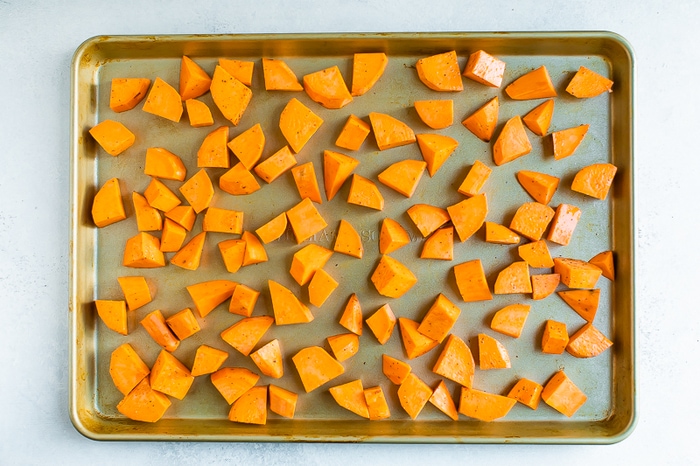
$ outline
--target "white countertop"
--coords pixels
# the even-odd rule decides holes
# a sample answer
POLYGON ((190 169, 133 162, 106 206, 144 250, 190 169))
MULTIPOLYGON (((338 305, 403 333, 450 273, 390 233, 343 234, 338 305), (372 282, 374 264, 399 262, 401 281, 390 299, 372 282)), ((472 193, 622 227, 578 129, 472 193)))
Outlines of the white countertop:
POLYGON ((661 1, 590 0, 586 2, 523 1, 513 2, 498 0, 466 2, 455 0, 399 1, 305 0, 270 6, 271 2, 241 2, 183 1, 157 2, 78 0, 67 2, 0 0, 0 103, 0 158, 5 168, 0 175, 0 283, 3 292, 0 354, 4 355, 0 392, 0 464, 289 464, 441 464, 450 461, 477 464, 688 464, 700 461, 690 454, 700 410, 695 381, 700 370, 700 311, 697 306, 698 252, 694 243, 700 223, 698 208, 688 201, 696 199, 700 158, 696 147, 700 53, 696 38, 700 4, 696 0, 661 1), (85 39, 97 35, 199 33, 469 31, 545 31, 549 30, 609 30, 620 34, 632 44, 636 55, 636 139, 635 158, 637 269, 637 428, 628 439, 611 446, 383 445, 170 443, 97 442, 84 438, 72 427, 68 413, 68 374, 69 150, 70 65, 73 52, 85 39))

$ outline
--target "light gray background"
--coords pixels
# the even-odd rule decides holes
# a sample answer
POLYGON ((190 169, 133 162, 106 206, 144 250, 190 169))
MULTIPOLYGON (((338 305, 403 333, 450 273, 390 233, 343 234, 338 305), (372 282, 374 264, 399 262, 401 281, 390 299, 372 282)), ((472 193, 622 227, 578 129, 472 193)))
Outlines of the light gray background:
POLYGON ((541 0, 500 1, 417 0, 405 1, 298 0, 294 2, 246 1, 73 1, 69 2, 0 0, 0 283, 0 362, 0 465, 31 464, 309 464, 440 464, 448 462, 478 464, 698 464, 692 450, 700 407, 697 394, 700 314, 697 304, 699 218, 696 202, 700 159, 697 146, 699 55, 697 38, 700 4, 695 0, 657 1, 591 0, 585 2, 541 0), (629 39, 636 53, 636 181, 638 426, 627 440, 612 446, 390 445, 148 443, 100 443, 83 438, 70 424, 67 408, 68 294, 69 70, 73 51, 85 38, 107 34, 442 31, 516 31, 521 30, 611 30, 629 39))

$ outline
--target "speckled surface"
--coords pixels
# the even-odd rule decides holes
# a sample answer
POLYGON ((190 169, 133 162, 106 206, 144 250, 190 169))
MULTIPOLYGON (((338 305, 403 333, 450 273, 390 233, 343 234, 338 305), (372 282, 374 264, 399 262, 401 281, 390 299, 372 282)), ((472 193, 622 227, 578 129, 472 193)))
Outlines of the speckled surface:
POLYGON ((691 448, 700 405, 694 402, 698 361, 700 319, 694 307, 694 265, 699 256, 692 241, 700 224, 687 201, 694 199, 698 164, 693 139, 698 100, 692 84, 700 69, 700 53, 694 44, 695 22, 700 9, 695 1, 662 2, 600 1, 564 5, 550 1, 482 2, 435 1, 430 4, 409 0, 400 7, 388 1, 303 1, 273 6, 233 1, 224 6, 214 2, 154 2, 146 8, 141 2, 75 1, 65 5, 53 2, 0 0, 0 52, 1 64, 0 158, 6 167, 0 175, 0 273, 5 319, 0 329, 0 347, 5 369, 0 385, 0 464, 306 464, 438 464, 450 461, 539 464, 565 460, 569 464, 692 464, 691 448), (613 30, 628 39, 636 52, 636 132, 637 350, 638 426, 629 438, 614 446, 376 445, 168 443, 95 442, 82 437, 71 425, 68 414, 68 355, 69 157, 70 60, 76 47, 87 38, 100 34, 412 31, 466 31, 471 30, 497 31, 536 30, 613 30))

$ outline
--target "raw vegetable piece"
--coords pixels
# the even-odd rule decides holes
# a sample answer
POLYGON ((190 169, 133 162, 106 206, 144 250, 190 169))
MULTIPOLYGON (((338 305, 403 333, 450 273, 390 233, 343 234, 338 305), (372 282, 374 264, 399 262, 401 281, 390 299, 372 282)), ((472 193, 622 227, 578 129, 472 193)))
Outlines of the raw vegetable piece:
POLYGON ((516 115, 507 121, 500 133, 493 146, 493 159, 495 164, 499 166, 512 161, 531 152, 532 147, 519 115, 516 115))
POLYGON ((458 235, 461 242, 465 241, 480 229, 484 222, 488 211, 488 205, 486 195, 481 193, 464 200, 456 204, 447 207, 447 211, 458 235))
POLYGON ((541 300, 552 294, 556 289, 560 282, 560 274, 540 274, 538 275, 531 275, 532 289, 533 289, 532 296, 532 300, 541 300))
POLYGON ((561 282, 568 287, 574 289, 591 289, 595 288, 596 283, 602 272, 597 266, 581 260, 568 258, 554 258, 554 272, 561 274, 561 282))
POLYGON ((541 395, 543 401, 556 410, 568 417, 573 416, 578 409, 586 402, 587 397, 573 382, 563 371, 557 371, 545 385, 541 395))
POLYGON ((199 97, 204 94, 209 90, 212 80, 206 72, 201 67, 188 57, 183 55, 181 62, 180 72, 179 91, 182 101, 199 97))
POLYGON ((521 205, 517 210, 510 224, 510 229, 533 241, 537 241, 541 239, 550 222, 554 216, 555 212, 551 207, 537 202, 529 202, 521 205))
POLYGON ((428 401, 453 420, 458 420, 458 412, 451 395, 444 381, 442 379, 433 391, 433 394, 428 401))
POLYGON ((235 349, 245 356, 248 356, 252 350, 274 322, 273 318, 269 316, 258 316, 256 317, 250 317, 242 319, 225 330, 221 334, 221 338, 235 349))
POLYGON ((415 204, 407 210, 407 213, 424 238, 428 236, 450 220, 449 214, 445 209, 425 204, 415 204))
POLYGON ((297 160, 286 144, 282 149, 279 150, 259 164, 255 166, 254 170, 257 175, 268 183, 270 183, 297 164, 297 160))
POLYGON ((360 236, 350 223, 341 218, 334 245, 334 251, 362 259, 363 251, 362 241, 360 236))
POLYGON ((228 148, 232 151, 247 170, 252 169, 258 162, 262 155, 266 139, 260 124, 258 123, 235 137, 227 144, 228 148))
POLYGON ((156 77, 143 105, 142 110, 146 112, 169 120, 175 122, 179 122, 183 111, 183 104, 180 95, 176 89, 160 78, 156 77))
POLYGON ((459 317, 461 310, 446 297, 440 293, 422 320, 418 328, 418 331, 428 337, 441 343, 449 333, 459 317))
POLYGON ((481 370, 501 369, 510 368, 511 364, 508 353, 504 346, 496 339, 485 334, 481 333, 478 336, 479 360, 479 366, 481 370))
POLYGON ((279 341, 278 339, 274 339, 249 355, 260 371, 265 375, 274 378, 281 378, 284 372, 283 367, 283 359, 279 341))
POLYGON ((197 167, 226 168, 230 168, 230 160, 227 146, 229 134, 229 126, 221 126, 206 135, 197 152, 197 167))
POLYGON ((244 165, 240 162, 233 167, 220 177, 219 182, 220 189, 232 195, 241 195, 250 194, 260 189, 260 186, 252 173, 246 169, 244 165))
POLYGON ((162 349, 152 368, 149 381, 152 389, 181 400, 185 397, 193 382, 194 378, 187 367, 171 354, 162 349))
POLYGON ((373 52, 368 53, 355 53, 353 57, 353 69, 351 89, 352 96, 360 96, 364 94, 372 88, 383 74, 388 63, 388 59, 385 53, 381 52, 373 52))
POLYGON ((399 401, 402 407, 409 415, 413 419, 415 419, 433 394, 433 390, 413 373, 409 373, 406 379, 401 384, 398 389, 398 395, 399 401))
POLYGON ((436 91, 463 91, 463 86, 457 56, 455 50, 427 57, 418 60, 415 66, 419 79, 429 88, 436 91))
POLYGON ((581 169, 575 176, 571 186, 571 190, 605 201, 618 167, 608 163, 599 163, 590 165, 581 169))
POLYGON ((543 388, 541 384, 525 378, 520 378, 510 391, 507 396, 525 405, 534 410, 536 410, 538 406, 543 388))
POLYGON ((122 414, 128 418, 136 421, 147 422, 156 422, 161 419, 167 409, 172 404, 166 395, 152 389, 149 384, 148 378, 144 377, 137 386, 126 395, 117 405, 117 410, 122 414))
POLYGON ((377 290, 381 295, 392 298, 397 298, 403 295, 416 284, 417 280, 416 276, 404 265, 397 260, 387 255, 382 255, 380 260, 371 277, 371 280, 377 290))
POLYGON ((528 265, 526 261, 515 261, 499 272, 494 287, 494 294, 532 293, 532 289, 528 265))
POLYGON ((232 273, 236 273, 243 264, 247 244, 245 240, 241 239, 233 239, 220 242, 218 245, 224 264, 228 272, 232 273))
POLYGON ((448 136, 437 134, 418 134, 416 137, 423 158, 427 164, 427 168, 430 176, 432 177, 454 151, 459 144, 457 140, 448 136))
POLYGON ((424 259, 453 260, 453 247, 454 241, 453 236, 453 227, 449 226, 444 228, 439 229, 432 234, 424 243, 423 247, 420 254, 420 258, 424 259))
POLYGON ((170 219, 166 218, 161 235, 160 251, 165 252, 176 252, 180 250, 187 236, 187 230, 170 219))
POLYGON ((177 206, 170 210, 165 212, 165 216, 178 224, 183 227, 188 231, 191 231, 193 227, 196 220, 196 214, 191 206, 177 206))
POLYGON ((244 266, 253 265, 259 263, 265 262, 269 259, 263 245, 253 233, 244 230, 240 238, 246 242, 242 264, 244 266))
POLYGON ((364 418, 369 418, 369 413, 367 403, 365 399, 364 391, 361 379, 357 379, 347 383, 329 388, 330 393, 338 405, 364 418))
POLYGON ((227 280, 213 280, 202 282, 185 287, 194 303, 195 308, 202 318, 206 317, 210 312, 227 299, 230 298, 236 287, 237 283, 227 280))
POLYGON ((213 232, 237 234, 241 234, 243 229, 244 212, 214 207, 209 207, 204 216, 202 224, 202 230, 206 232, 213 232))
POLYGON ((205 169, 201 169, 181 186, 179 190, 183 196, 194 209, 197 214, 208 207, 214 195, 214 187, 205 169))
POLYGON ((424 335, 418 331, 419 323, 413 320, 401 316, 398 320, 403 345, 406 355, 410 359, 414 359, 421 356, 436 347, 440 343, 437 341, 424 335))
POLYGON ((489 288, 480 259, 469 261, 457 265, 453 268, 458 289, 462 298, 466 302, 470 302, 493 299, 489 288))
POLYGON ((302 91, 303 87, 295 74, 283 60, 277 59, 263 58, 262 62, 265 87, 267 91, 273 90, 290 91, 302 91))
POLYGON ((149 176, 164 179, 180 181, 184 181, 186 174, 186 168, 180 157, 165 149, 160 147, 149 147, 146 151, 146 156, 145 160, 144 173, 149 176))
POLYGON ((133 145, 135 141, 135 135, 121 123, 111 120, 104 120, 89 130, 90 134, 107 153, 113 156, 117 156, 133 145))
POLYGON ((459 408, 459 413, 481 421, 490 422, 503 417, 507 414, 515 404, 516 400, 511 398, 478 390, 473 388, 463 387, 461 389, 459 408))
POLYGON ((350 103, 353 99, 346 85, 338 66, 334 66, 312 73, 305 75, 302 80, 304 89, 309 97, 316 102, 329 109, 339 109, 350 103))
POLYGON ((291 358, 293 362, 306 392, 310 392, 344 373, 344 367, 321 347, 317 346, 311 346, 302 349, 291 358))
POLYGON ((117 279, 126 301, 127 305, 129 311, 135 310, 152 301, 152 297, 150 289, 146 279, 142 276, 125 276, 116 278, 117 279))
POLYGON ((281 113, 279 121, 279 127, 289 145, 295 153, 299 153, 300 151, 323 123, 323 119, 313 112, 296 98, 292 98, 287 104, 281 113))
POLYGON ((372 128, 379 150, 384 150, 409 144, 416 142, 415 133, 408 125, 389 115, 382 113, 374 112, 370 112, 369 117, 372 128))
POLYGON ((597 356, 614 344, 595 327, 589 322, 570 337, 566 349, 568 353, 577 358, 589 358, 597 356))
POLYGON ((376 387, 371 387, 364 390, 364 396, 368 407, 369 419, 372 420, 381 420, 390 417, 390 410, 383 392, 381 386, 374 386, 376 387))
POLYGON ((608 250, 609 251, 604 251, 598 254, 589 260, 589 264, 590 263, 598 267, 602 270, 602 275, 612 281, 614 281, 615 274, 614 263, 614 257, 613 252, 608 250))
POLYGON ((359 336, 362 335, 362 327, 363 317, 360 303, 355 293, 353 293, 350 297, 339 320, 340 325, 359 336))
POLYGON ((287 216, 285 211, 272 219, 259 228, 255 230, 255 232, 264 244, 268 244, 273 241, 278 239, 285 233, 287 226, 287 216))
POLYGON ((319 269, 314 274, 309 284, 308 293, 309 291, 309 302, 317 307, 321 307, 331 294, 340 284, 323 269, 319 269))
POLYGON ((254 68, 254 61, 245 61, 234 59, 230 59, 220 58, 218 64, 233 76, 247 86, 252 86, 252 79, 254 68))
POLYGON ((171 258, 170 263, 187 270, 195 270, 199 268, 202 252, 206 237, 206 232, 202 232, 194 237, 171 258))
POLYGON ((581 66, 567 86, 566 92, 578 98, 588 98, 597 96, 605 92, 612 92, 613 81, 583 66, 581 66))
POLYGON ((323 154, 324 182, 326 197, 328 201, 332 200, 349 176, 359 163, 359 161, 346 155, 333 151, 325 150, 323 154))
POLYGON ((371 130, 370 125, 356 116, 351 114, 349 117, 335 142, 335 145, 342 148, 350 150, 359 150, 371 130))
POLYGON ((295 183, 301 199, 308 198, 312 201, 320 204, 323 202, 321 196, 319 187, 314 168, 313 162, 307 162, 303 164, 293 167, 291 170, 295 183))
POLYGON ((141 102, 146 95, 151 82, 148 78, 115 78, 111 80, 110 97, 110 101, 109 106, 114 112, 119 113, 133 109, 137 104, 141 102))
POLYGON ((305 323, 311 322, 314 318, 308 307, 304 304, 288 289, 282 285, 272 280, 268 280, 268 284, 270 292, 275 322, 276 325, 285 325, 305 323))
POLYGON ((91 212, 93 220, 96 226, 100 228, 107 226, 120 221, 126 219, 126 215, 123 203, 118 178, 113 178, 105 182, 105 183, 94 196, 91 212))
POLYGON ((523 122, 525 126, 538 136, 545 136, 548 132, 552 117, 554 108, 554 99, 549 99, 536 107, 523 117, 523 122))
POLYGON ((346 333, 327 337, 327 340, 335 358, 340 362, 347 360, 358 352, 359 348, 359 337, 353 333, 346 333))
POLYGON ((498 88, 501 86, 506 64, 504 62, 480 49, 470 55, 466 66, 463 75, 477 82, 491 87, 498 88))
POLYGON ((292 262, 290 269, 290 273, 297 283, 302 286, 307 284, 317 270, 322 269, 333 253, 333 251, 313 243, 310 243, 299 250, 293 255, 292 262))
POLYGON ((166 323, 180 341, 181 341, 191 336, 201 330, 201 329, 191 309, 186 308, 181 311, 166 319, 166 323))
POLYGON ((554 151, 554 157, 556 161, 572 155, 578 147, 587 133, 589 126, 587 123, 579 126, 553 132, 552 136, 554 151))
POLYGON ((492 330, 515 338, 519 338, 521 334, 530 310, 530 306, 522 304, 511 304, 497 311, 493 317, 490 326, 492 330))
POLYGON ((244 284, 238 284, 235 288, 230 300, 229 312, 246 317, 250 317, 251 316, 260 293, 244 284))
POLYGON ((139 356, 130 344, 124 343, 115 349, 111 354, 109 372, 113 382, 116 387, 122 394, 126 395, 144 379, 151 371, 139 356))
POLYGON ((458 189, 458 192, 467 196, 475 196, 480 192, 492 171, 490 168, 478 160, 475 160, 466 177, 458 189))
POLYGON ((455 382, 462 386, 472 388, 475 370, 475 363, 469 346, 461 339, 454 334, 450 334, 441 353, 432 369, 433 372, 439 375, 455 382))
POLYGON ((181 200, 165 185, 157 179, 152 178, 144 192, 144 196, 152 207, 165 212, 169 211, 181 204, 181 200))
POLYGON ((165 320, 160 310, 155 310, 146 315, 140 322, 140 323, 152 338, 157 343, 169 352, 175 351, 179 346, 180 342, 167 325, 165 320))
POLYGON ((569 339, 565 323, 551 320, 546 320, 541 345, 543 353, 552 354, 562 354, 568 345, 569 339))
POLYGON ((294 417, 298 395, 295 393, 284 389, 275 385, 270 384, 268 388, 269 403, 270 411, 279 415, 290 419, 294 417))
POLYGON ((376 176, 380 182, 409 198, 413 195, 427 165, 424 161, 408 159, 393 163, 383 171, 376 176))
POLYGON ((536 241, 518 246, 518 253, 521 259, 527 262, 530 267, 537 268, 550 268, 554 266, 554 262, 551 257, 549 250, 545 241, 543 240, 536 241))
POLYGON ((490 142, 494 133, 498 122, 499 108, 500 106, 498 97, 494 97, 473 113, 462 121, 462 125, 474 134, 478 138, 485 142, 490 142))
POLYGON ((127 315, 126 302, 119 300, 95 300, 95 307, 100 318, 107 327, 112 330, 123 335, 128 335, 127 322, 127 315))
POLYGON ((232 76, 221 66, 217 65, 214 72, 210 88, 212 99, 223 115, 228 120, 235 126, 237 126, 252 97, 252 92, 248 87, 232 76))
POLYGON ((142 268, 152 268, 165 266, 165 259, 163 254, 160 250, 160 243, 159 239, 145 232, 141 232, 133 237, 128 239, 125 246, 122 265, 127 267, 142 268))
POLYGON ((206 345, 202 345, 197 348, 195 355, 191 373, 194 377, 213 373, 217 371, 228 357, 230 355, 226 352, 206 345))
POLYGON ((520 236, 508 228, 502 225, 491 222, 485 222, 485 238, 486 242, 498 244, 518 244, 520 241, 520 236))
POLYGON ((325 228, 327 224, 316 208, 313 203, 309 198, 305 198, 296 205, 287 211, 287 215, 289 223, 294 233, 298 245, 299 244, 311 237, 325 228))
POLYGON ((202 127, 212 126, 214 122, 213 116, 207 104, 197 99, 187 99, 185 102, 185 107, 188 115, 190 126, 197 128, 202 127))
POLYGON ((506 95, 515 100, 526 100, 543 98, 556 97, 557 93, 553 85, 548 72, 544 65, 519 77, 505 88, 506 95))
POLYGON ((225 367, 211 374, 211 382, 229 405, 236 401, 239 397, 245 393, 257 383, 260 377, 248 369, 241 367, 225 367))
POLYGON ((388 254, 410 243, 410 238, 407 232, 399 223, 394 220, 389 218, 385 218, 382 223, 380 230, 379 243, 379 252, 382 254, 388 254))
POLYGON ((384 200, 376 185, 372 181, 357 174, 353 174, 347 201, 348 203, 362 206, 378 210, 383 210, 384 204, 384 200))
POLYGON ((433 129, 444 129, 452 125, 454 120, 453 99, 447 100, 422 100, 414 102, 414 107, 420 119, 428 126, 433 129))
POLYGON ((388 304, 385 304, 365 320, 366 324, 370 329, 381 345, 384 345, 390 338, 396 323, 396 317, 388 304))
POLYGON ((382 354, 382 372, 390 381, 396 385, 400 385, 406 378, 411 371, 411 366, 400 360, 392 357, 386 354, 382 354))
POLYGON ((268 389, 264 386, 256 386, 251 388, 243 394, 232 404, 228 415, 228 419, 233 422, 260 425, 265 425, 267 417, 267 397, 268 389))
POLYGON ((561 245, 568 245, 581 215, 581 211, 578 207, 568 204, 562 203, 557 207, 553 221, 547 237, 548 240, 561 245))
POLYGON ((520 170, 516 175, 519 182, 532 198, 538 202, 546 205, 550 202, 559 184, 559 178, 547 174, 524 170, 520 170))

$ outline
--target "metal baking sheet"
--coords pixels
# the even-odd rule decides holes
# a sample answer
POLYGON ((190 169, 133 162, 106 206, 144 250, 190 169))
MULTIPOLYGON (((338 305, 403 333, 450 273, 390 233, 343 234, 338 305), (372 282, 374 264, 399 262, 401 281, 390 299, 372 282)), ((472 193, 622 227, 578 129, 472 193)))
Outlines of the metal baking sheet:
MULTIPOLYGON (((168 36, 105 36, 89 39, 76 50, 72 67, 71 128, 71 206, 70 349, 70 416, 78 431, 97 440, 175 440, 477 443, 614 443, 629 435, 636 419, 634 345, 633 58, 630 46, 618 35, 606 32, 559 32, 555 33, 437 33, 168 36), (288 276, 291 254, 300 247, 289 234, 266 247, 271 261, 227 273, 215 245, 229 236, 209 232, 200 268, 191 272, 172 266, 156 269, 128 269, 121 265, 123 244, 136 232, 130 192, 143 192, 150 179, 142 173, 146 147, 163 146, 183 158, 190 175, 196 172, 196 151, 207 132, 221 125, 229 125, 206 93, 202 98, 214 112, 214 127, 190 128, 186 114, 178 124, 141 111, 141 106, 118 115, 108 105, 112 77, 160 77, 177 88, 181 56, 188 55, 211 74, 219 57, 254 61, 253 100, 231 137, 260 122, 267 139, 263 158, 286 144, 277 125, 280 111, 291 97, 296 97, 324 119, 323 126, 297 156, 299 162, 313 161, 322 188, 322 152, 326 149, 341 151, 361 161, 356 173, 372 179, 388 165, 403 158, 422 159, 417 143, 380 152, 371 134, 357 153, 337 148, 333 142, 350 113, 366 120, 370 111, 385 112, 407 123, 418 133, 440 132, 459 140, 458 149, 432 179, 426 173, 411 200, 378 183, 387 205, 381 212, 347 204, 348 183, 332 201, 317 206, 329 227, 309 240, 330 248, 340 218, 348 219, 362 236, 366 255, 360 260, 336 253, 325 267, 341 284, 320 310, 312 306, 313 323, 271 328, 260 344, 278 337, 282 343, 285 375, 282 379, 261 378, 259 384, 274 383, 301 395, 293 421, 270 413, 264 427, 228 422, 228 406, 205 375, 197 378, 184 400, 175 400, 159 423, 149 424, 128 420, 115 409, 121 397, 108 374, 109 356, 115 347, 128 341, 150 367, 161 349, 137 322, 147 313, 158 308, 167 316, 193 305, 184 287, 208 279, 228 278, 262 291, 254 315, 272 314, 266 282, 270 277, 289 287, 308 304, 308 295, 288 276), (577 359, 569 355, 544 355, 538 349, 545 319, 563 320, 572 332, 584 322, 555 295, 537 302, 524 295, 494 295, 494 300, 464 304, 458 293, 451 267, 467 260, 481 258, 491 287, 499 270, 518 257, 516 248, 486 243, 482 231, 464 243, 456 242, 454 261, 419 260, 422 240, 405 213, 417 201, 445 207, 464 199, 456 190, 476 158, 495 169, 484 188, 490 204, 487 220, 507 224, 519 204, 531 200, 515 180, 517 170, 528 169, 554 174, 563 180, 550 205, 568 201, 584 211, 572 242, 564 248, 550 243, 551 255, 584 259, 611 248, 616 254, 617 281, 600 280, 601 302, 595 325, 615 343, 612 348, 594 359, 577 359), (381 372, 382 353, 407 360, 416 374, 433 387, 439 379, 431 370, 440 349, 410 361, 405 358, 397 327, 388 344, 380 345, 366 327, 360 341, 360 352, 345 363, 345 374, 306 395, 290 358, 304 345, 326 346, 325 337, 346 331, 337 322, 348 296, 357 292, 366 317, 387 302, 397 315, 420 320, 440 291, 461 308, 462 314, 452 331, 470 344, 478 362, 475 338, 480 331, 496 337, 506 346, 513 362, 511 370, 476 371, 474 388, 505 395, 520 376, 543 383, 560 368, 588 395, 588 402, 570 419, 543 404, 534 411, 518 403, 505 418, 487 424, 464 416, 453 422, 429 403, 414 421, 399 406, 396 389, 381 372), (492 164, 491 145, 480 141, 459 123, 494 95, 501 101, 498 132, 509 116, 523 115, 542 101, 511 101, 503 91, 506 84, 539 65, 546 65, 558 92, 551 131, 588 123, 591 129, 574 156, 554 162, 550 138, 528 133, 534 149, 529 155, 497 168, 492 164), (390 59, 385 73, 371 91, 340 110, 326 110, 302 93, 264 91, 261 57, 284 58, 298 77, 337 64, 349 84, 354 52, 385 51, 390 59), (469 54, 481 48, 507 62, 503 87, 494 90, 465 78, 462 93, 436 93, 420 83, 414 65, 422 57, 455 49, 462 70, 469 54), (396 218, 413 236, 411 244, 392 254, 416 272, 418 284, 400 299, 379 296, 368 279, 378 260, 378 229, 384 217, 396 218), (125 337, 108 330, 95 314, 95 299, 122 299, 116 277, 143 274, 157 291, 153 303, 129 313, 129 335, 125 337), (380 385, 388 399, 392 417, 382 421, 367 421, 337 406, 326 388, 358 378, 368 387, 380 385), (98 187, 114 176, 119 177, 129 219, 102 229, 95 228, 90 217, 91 201, 98 187), (607 201, 589 199, 568 190, 575 171, 593 162, 611 162, 619 168, 607 201), (108 117, 122 122, 136 133, 136 143, 118 158, 105 154, 88 134, 88 129, 108 117), (615 82, 612 93, 585 100, 573 99, 563 89, 581 64, 608 76, 615 82), (521 338, 514 339, 489 330, 490 315, 505 305, 519 302, 533 306, 521 338), (427 99, 454 99, 455 124, 443 131, 432 131, 419 120, 412 102, 427 99)), ((235 197, 218 190, 211 205, 245 211, 244 228, 251 231, 300 201, 290 173, 252 195, 235 197)), ((199 322, 203 330, 183 342, 174 354, 189 368, 196 348, 204 343, 229 352, 225 366, 257 367, 222 341, 220 332, 241 318, 227 312, 225 303, 199 322)), ((456 402, 460 396, 457 385, 446 381, 456 402)), ((215 184, 223 169, 207 169, 215 184)), ((165 182, 176 192, 179 183, 165 182)), ((201 214, 194 229, 201 230, 201 214)))

